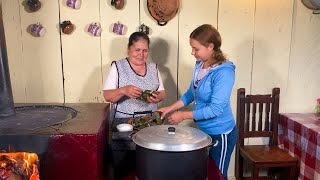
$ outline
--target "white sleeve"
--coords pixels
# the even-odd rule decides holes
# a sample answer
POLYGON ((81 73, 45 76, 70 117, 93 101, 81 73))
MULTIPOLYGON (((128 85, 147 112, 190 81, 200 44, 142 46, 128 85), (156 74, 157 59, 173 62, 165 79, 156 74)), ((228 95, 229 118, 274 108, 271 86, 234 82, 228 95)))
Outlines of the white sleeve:
POLYGON ((158 91, 165 90, 161 76, 159 70, 158 71, 158 72, 159 86, 158 91))
POLYGON ((103 86, 103 90, 109 90, 118 88, 117 85, 118 87, 117 81, 118 83, 118 74, 117 69, 115 63, 112 63, 111 67, 110 68, 109 74, 107 76, 103 86))

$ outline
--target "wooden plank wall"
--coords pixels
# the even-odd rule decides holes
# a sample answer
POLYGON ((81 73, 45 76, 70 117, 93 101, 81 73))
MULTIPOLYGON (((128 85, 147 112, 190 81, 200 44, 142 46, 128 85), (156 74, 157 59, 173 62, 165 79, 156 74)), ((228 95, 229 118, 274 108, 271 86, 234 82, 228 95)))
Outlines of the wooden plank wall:
POLYGON ((7 47, 11 78, 15 102, 62 102, 64 99, 63 95, 61 65, 60 40, 57 25, 59 21, 59 13, 57 1, 42 1, 42 8, 36 13, 30 13, 25 10, 25 1, 21 0, 5 0, 3 3, 3 10, 6 35, 7 47), (31 24, 40 22, 46 29, 46 34, 44 37, 34 38, 27 30, 31 24))
MULTIPOLYGON (((210 23, 216 26, 222 35, 223 42, 222 49, 236 65, 236 81, 235 88, 244 87, 251 93, 270 93, 273 86, 281 87, 281 112, 309 112, 314 111, 315 99, 319 97, 320 87, 319 83, 320 73, 319 62, 320 50, 319 39, 320 15, 312 14, 311 10, 304 7, 300 0, 229 0, 181 1, 181 6, 177 15, 164 26, 158 26, 155 20, 150 16, 146 4, 146 0, 126 0, 123 10, 117 10, 111 6, 109 0, 100 0, 82 1, 81 9, 75 10, 65 6, 65 0, 41 0, 42 7, 39 11, 32 13, 26 11, 25 0, 3 0, 3 10, 11 78, 15 103, 44 102, 104 102, 101 91, 103 81, 112 61, 120 59, 126 56, 127 41, 131 32, 138 30, 139 25, 143 23, 150 27, 151 51, 150 60, 158 64, 163 77, 169 98, 162 105, 168 104, 174 101, 185 91, 189 84, 195 59, 191 56, 188 36, 194 28, 203 23, 210 23), (41 22, 47 30, 46 35, 38 38, 32 37, 26 30, 30 24, 41 22), (90 22, 99 22, 103 29, 101 37, 92 37, 86 32, 86 28, 90 22), (69 20, 76 25, 76 30, 70 35, 60 34, 59 25, 63 20, 69 20), (118 21, 126 25, 126 33, 118 36, 111 31, 112 24, 118 21)), ((232 97, 232 104, 235 110, 235 90, 232 97)))
POLYGON ((320 34, 320 14, 312 14, 312 11, 303 6, 303 4, 299 1, 295 1, 294 6, 293 23, 291 43, 290 61, 287 82, 287 86, 284 97, 281 102, 285 107, 284 111, 293 112, 313 112, 316 104, 315 100, 320 97, 320 34))
POLYGON ((217 20, 218 0, 212 0, 205 3, 197 1, 192 1, 185 3, 183 0, 179 14, 179 47, 178 45, 179 50, 178 82, 178 95, 181 96, 186 90, 189 87, 192 76, 193 69, 196 61, 194 57, 191 54, 191 48, 189 44, 189 36, 192 31, 197 27, 202 24, 211 24, 217 27, 217 20), (201 11, 194 12, 194 7, 201 9, 201 11))
MULTIPOLYGON (((227 55, 237 66, 235 88, 244 87, 251 93, 269 93, 272 87, 277 86, 281 88, 281 105, 282 111, 311 111, 320 88, 318 84, 319 72, 317 57, 319 53, 318 37, 319 15, 314 15, 297 0, 273 0, 269 1, 243 0, 208 1, 200 3, 195 1, 182 1, 180 9, 176 17, 168 22, 167 26, 158 26, 147 10, 146 1, 138 0, 126 1, 123 10, 117 10, 106 0, 83 1, 80 10, 75 10, 65 6, 65 0, 42 0, 42 8, 37 12, 33 13, 27 12, 24 0, 4 0, 4 13, 10 69, 15 102, 103 102, 101 90, 103 81, 112 61, 126 56, 127 39, 131 32, 135 31, 143 23, 150 27, 151 51, 150 60, 158 63, 169 97, 164 105, 172 102, 185 91, 189 84, 195 59, 191 56, 188 36, 195 27, 203 23, 211 23, 219 29, 223 39, 222 48, 227 55), (29 25, 40 21, 47 29, 46 36, 39 38, 32 37, 26 30, 29 25), (86 28, 90 22, 100 22, 103 30, 101 37, 92 37, 86 32, 86 28), (65 20, 69 20, 76 25, 76 30, 70 35, 60 34, 59 24, 65 20), (127 33, 121 36, 111 32, 112 24, 118 21, 126 25, 127 33), (303 87, 307 87, 307 96, 302 96, 303 87)), ((235 92, 233 92, 232 102, 235 107, 235 92)))
POLYGON ((82 1, 81 8, 77 10, 70 8, 65 5, 65 1, 61 0, 58 2, 60 14, 60 23, 66 20, 70 21, 77 27, 71 35, 61 34, 61 41, 63 68, 63 73, 65 81, 64 85, 65 97, 66 102, 102 102, 101 93, 102 83, 101 64, 101 41, 100 37, 92 37, 87 31, 88 25, 93 22, 101 22, 99 11, 100 6, 99 1, 95 0, 89 1, 82 1))

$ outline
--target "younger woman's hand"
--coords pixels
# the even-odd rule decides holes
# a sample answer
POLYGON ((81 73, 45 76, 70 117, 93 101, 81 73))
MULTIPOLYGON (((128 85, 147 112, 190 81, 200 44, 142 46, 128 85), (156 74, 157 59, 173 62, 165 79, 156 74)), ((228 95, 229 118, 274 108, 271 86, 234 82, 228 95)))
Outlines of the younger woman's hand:
POLYGON ((173 113, 168 117, 168 122, 173 125, 179 124, 181 122, 185 119, 184 116, 184 112, 180 111, 177 111, 173 113))
POLYGON ((157 111, 161 112, 161 119, 164 119, 166 115, 167 114, 171 111, 169 106, 165 107, 163 107, 157 110, 157 111))

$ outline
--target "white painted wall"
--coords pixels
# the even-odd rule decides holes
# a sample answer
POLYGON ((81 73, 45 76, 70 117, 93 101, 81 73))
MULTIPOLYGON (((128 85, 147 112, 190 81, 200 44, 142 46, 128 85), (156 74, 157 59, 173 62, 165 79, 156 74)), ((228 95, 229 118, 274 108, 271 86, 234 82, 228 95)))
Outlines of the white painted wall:
MULTIPOLYGON (((236 89, 243 87, 252 93, 271 93, 271 89, 276 86, 281 87, 281 100, 280 104, 281 112, 313 112, 316 102, 316 98, 320 97, 320 14, 316 15, 302 5, 301 0, 205 0, 201 1, 181 0, 181 5, 177 15, 164 26, 158 26, 156 21, 149 14, 145 0, 126 0, 123 10, 117 10, 111 6, 109 0, 82 0, 82 6, 78 11, 64 6, 65 0, 41 0, 42 7, 39 11, 32 13, 26 11, 24 6, 25 0, 3 0, 3 11, 11 79, 15 103, 49 103, 104 102, 101 89, 103 81, 112 61, 125 57, 128 38, 131 33, 138 30, 139 25, 143 23, 150 27, 151 51, 150 60, 158 64, 163 77, 168 99, 161 105, 166 105, 175 101, 188 87, 195 60, 191 55, 188 36, 194 28, 204 23, 209 23, 217 27, 221 34, 223 40, 222 49, 236 65, 236 81, 232 97, 232 108, 236 110, 236 89), (40 22, 47 28, 46 36, 38 38, 32 37, 26 30, 29 24, 40 22), (86 26, 92 22, 99 22, 103 29, 101 37, 93 37, 85 32, 86 26), (60 34, 59 24, 65 20, 69 20, 76 25, 76 30, 70 35, 60 34), (125 35, 117 35, 111 32, 111 24, 119 21, 127 26, 125 35)), ((234 173, 232 162, 229 173, 231 177, 234 173)))

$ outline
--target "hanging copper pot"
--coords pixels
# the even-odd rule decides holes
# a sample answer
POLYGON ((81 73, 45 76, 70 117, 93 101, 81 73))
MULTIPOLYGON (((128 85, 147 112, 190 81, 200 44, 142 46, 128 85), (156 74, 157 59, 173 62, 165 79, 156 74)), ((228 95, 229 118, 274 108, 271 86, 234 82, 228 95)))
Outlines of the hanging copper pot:
POLYGON ((115 6, 115 8, 119 10, 123 8, 124 6, 124 0, 111 0, 111 5, 114 6, 115 6))
POLYGON ((28 0, 27 3, 28 6, 31 11, 34 12, 38 11, 41 7, 41 2, 38 0, 28 0))
POLYGON ((60 25, 61 29, 64 34, 71 34, 72 33, 74 29, 74 25, 69 21, 63 21, 60 25))
POLYGON ((142 32, 147 33, 145 34, 149 35, 150 31, 149 27, 144 24, 141 24, 139 27, 139 31, 142 32))

